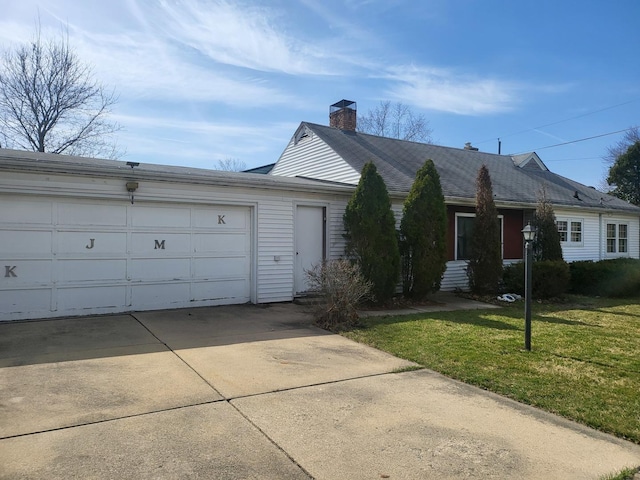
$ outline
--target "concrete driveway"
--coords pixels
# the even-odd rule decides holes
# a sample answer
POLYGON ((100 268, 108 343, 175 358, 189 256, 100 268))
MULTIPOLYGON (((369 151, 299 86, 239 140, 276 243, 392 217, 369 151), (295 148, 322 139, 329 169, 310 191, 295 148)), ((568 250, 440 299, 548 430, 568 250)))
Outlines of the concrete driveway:
POLYGON ((449 379, 427 370, 407 371, 413 364, 313 327, 302 308, 291 303, 266 306, 236 306, 139 313, 122 315, 0 324, 0 479, 134 478, 141 479, 207 478, 224 479, 444 479, 449 478, 594 479, 627 466, 640 466, 640 446, 589 429, 557 417, 449 379))

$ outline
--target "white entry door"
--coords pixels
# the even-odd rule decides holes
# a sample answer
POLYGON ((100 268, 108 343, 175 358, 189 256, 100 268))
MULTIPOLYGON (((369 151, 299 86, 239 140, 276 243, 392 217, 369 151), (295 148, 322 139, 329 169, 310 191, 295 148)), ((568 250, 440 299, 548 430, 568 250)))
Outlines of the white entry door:
POLYGON ((325 257, 325 217, 326 207, 316 206, 308 206, 298 205, 296 211, 295 241, 296 253, 295 280, 295 293, 302 293, 308 291, 307 277, 305 271, 322 262, 325 257))

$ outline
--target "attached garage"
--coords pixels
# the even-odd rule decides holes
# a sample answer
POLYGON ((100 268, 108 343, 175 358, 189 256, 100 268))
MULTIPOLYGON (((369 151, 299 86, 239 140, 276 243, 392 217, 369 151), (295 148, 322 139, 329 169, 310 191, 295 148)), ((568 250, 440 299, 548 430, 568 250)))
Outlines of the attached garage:
POLYGON ((12 320, 229 304, 289 301, 303 289, 302 258, 307 266, 342 254, 344 243, 327 218, 338 218, 353 188, 328 185, 306 180, 152 165, 131 165, 124 162, 0 150, 0 320, 12 320), (310 219, 300 212, 318 213, 310 219), (309 233, 317 237, 309 242, 309 233))
POLYGON ((219 304, 244 303, 250 301, 251 269, 251 209, 247 207, 217 205, 195 206, 184 205, 60 200, 45 198, 16 197, 4 200, 0 213, 2 254, 4 274, 0 281, 0 303, 3 314, 10 315, 26 311, 31 316, 46 316, 51 312, 64 315, 121 311, 123 306, 133 310, 219 304))

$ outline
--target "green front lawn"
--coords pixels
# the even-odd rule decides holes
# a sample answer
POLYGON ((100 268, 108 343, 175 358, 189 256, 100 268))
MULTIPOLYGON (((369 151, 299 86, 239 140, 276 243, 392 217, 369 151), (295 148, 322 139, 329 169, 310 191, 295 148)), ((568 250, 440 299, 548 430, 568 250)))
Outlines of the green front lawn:
POLYGON ((532 310, 532 352, 524 351, 524 308, 522 302, 497 309, 462 311, 370 318, 362 320, 364 326, 342 333, 347 337, 375 347, 465 382, 544 409, 606 432, 640 443, 640 298, 620 300, 571 297, 570 303, 546 305, 534 303, 532 310))

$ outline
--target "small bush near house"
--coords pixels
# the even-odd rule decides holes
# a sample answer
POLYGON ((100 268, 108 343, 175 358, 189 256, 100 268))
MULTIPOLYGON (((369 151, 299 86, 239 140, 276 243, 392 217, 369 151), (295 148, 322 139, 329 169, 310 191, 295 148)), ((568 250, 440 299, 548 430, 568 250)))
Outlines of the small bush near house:
MULTIPOLYGON (((549 261, 541 261, 533 263, 532 278, 532 294, 534 298, 541 299, 555 298, 563 295, 568 291, 570 283, 570 267, 565 261, 549 261)), ((517 293, 524 296, 524 280, 525 270, 523 261, 504 268, 503 281, 505 290, 510 293, 517 293)))
POLYGON ((619 258, 595 262, 591 261, 579 261, 570 263, 571 278, 570 291, 573 293, 594 296, 617 297, 625 297, 637 295, 640 290, 640 260, 627 258, 619 258))
POLYGON ((357 323, 358 317, 357 308, 360 303, 371 298, 372 283, 363 278, 358 265, 345 259, 327 261, 314 266, 310 270, 306 271, 309 289, 319 293, 321 300, 313 306, 315 322, 319 327, 334 331, 353 326, 357 323))

